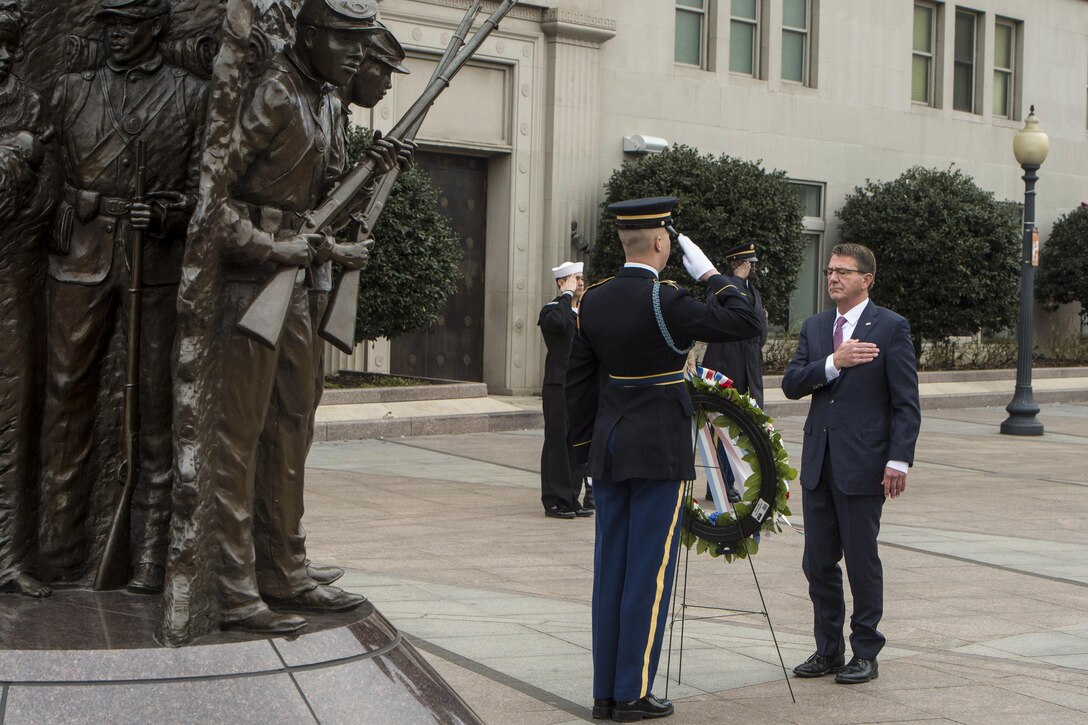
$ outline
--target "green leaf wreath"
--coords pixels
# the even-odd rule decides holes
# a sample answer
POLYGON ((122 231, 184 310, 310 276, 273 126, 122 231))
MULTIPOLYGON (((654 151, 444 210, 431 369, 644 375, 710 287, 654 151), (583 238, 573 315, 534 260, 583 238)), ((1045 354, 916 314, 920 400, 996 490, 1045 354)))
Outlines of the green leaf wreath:
MULTIPOLYGON (((738 545, 726 546, 700 536, 686 527, 681 527, 681 542, 690 550, 694 545, 697 555, 708 551, 713 557, 723 556, 728 563, 758 553, 760 532, 774 533, 781 531, 779 517, 790 515, 788 482, 797 478, 797 471, 789 465, 788 457, 779 432, 774 428, 772 419, 762 411, 751 397, 736 390, 727 378, 719 382, 710 382, 694 375, 688 382, 689 393, 714 396, 732 402, 766 434, 775 465, 776 495, 772 512, 762 522, 758 530, 749 536, 740 539, 738 545)), ((710 421, 710 425, 728 430, 728 434, 743 452, 743 460, 751 466, 753 473, 745 482, 741 500, 733 504, 736 516, 727 511, 706 513, 692 496, 686 496, 684 504, 687 516, 705 525, 724 527, 737 524, 737 517, 748 517, 760 500, 761 476, 761 464, 746 433, 726 414, 720 414, 710 421)), ((696 406, 695 423, 698 429, 707 424, 707 412, 700 406, 696 406)))

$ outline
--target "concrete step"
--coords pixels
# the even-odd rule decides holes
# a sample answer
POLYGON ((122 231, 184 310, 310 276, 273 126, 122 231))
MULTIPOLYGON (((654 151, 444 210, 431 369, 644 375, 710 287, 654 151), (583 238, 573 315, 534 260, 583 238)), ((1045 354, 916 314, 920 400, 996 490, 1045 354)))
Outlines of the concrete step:
MULTIPOLYGON (((316 416, 315 441, 336 441, 446 434, 495 432, 543 428, 540 396, 488 396, 485 383, 442 382, 421 386, 326 390, 316 416)), ((974 407, 1004 407, 1012 398, 1016 377, 1016 370, 925 372, 919 374, 922 410, 956 409, 974 407)), ((1039 405, 1088 401, 1088 368, 1042 368, 1033 371, 1033 395, 1039 405)), ((780 388, 781 376, 766 376, 765 381, 766 412, 773 417, 806 415, 809 404, 808 399, 793 401, 786 399, 780 388)))

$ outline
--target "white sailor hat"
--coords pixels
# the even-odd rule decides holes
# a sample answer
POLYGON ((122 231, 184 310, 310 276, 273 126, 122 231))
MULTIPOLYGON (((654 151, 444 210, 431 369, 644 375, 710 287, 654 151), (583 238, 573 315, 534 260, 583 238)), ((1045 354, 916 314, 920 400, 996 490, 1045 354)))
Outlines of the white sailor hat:
POLYGON ((560 279, 573 275, 583 273, 584 263, 582 262, 568 262, 563 263, 559 266, 552 269, 555 279, 560 279))

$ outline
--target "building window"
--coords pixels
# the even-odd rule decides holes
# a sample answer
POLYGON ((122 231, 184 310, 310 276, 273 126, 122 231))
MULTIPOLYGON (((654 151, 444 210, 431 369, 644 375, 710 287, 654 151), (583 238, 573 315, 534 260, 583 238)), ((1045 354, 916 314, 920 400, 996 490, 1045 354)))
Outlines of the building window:
POLYGON ((929 3, 915 3, 913 25, 912 78, 912 102, 933 106, 935 102, 934 87, 937 7, 929 3))
POLYGON ((809 84, 809 52, 811 7, 810 0, 783 0, 782 59, 782 79, 807 85, 809 84))
POLYGON ((759 44, 759 0, 731 0, 730 33, 730 53, 729 68, 731 72, 754 76, 758 76, 759 44))
POLYGON ((976 113, 976 51, 979 24, 977 14, 971 12, 957 11, 955 21, 954 73, 953 80, 953 108, 958 111, 976 113))
POLYGON ((821 250, 825 229, 824 195, 825 188, 823 184, 810 182, 790 182, 790 186, 797 194, 803 210, 803 219, 805 247, 802 265, 797 277, 797 285, 790 299, 787 331, 793 335, 798 332, 803 321, 820 309, 823 292, 821 250))
POLYGON ((995 26, 994 51, 993 115, 998 117, 1013 118, 1016 76, 1014 70, 1016 50, 1016 23, 1008 20, 998 19, 995 26))
POLYGON ((675 36, 675 62, 707 68, 708 22, 708 8, 709 0, 676 0, 675 36))

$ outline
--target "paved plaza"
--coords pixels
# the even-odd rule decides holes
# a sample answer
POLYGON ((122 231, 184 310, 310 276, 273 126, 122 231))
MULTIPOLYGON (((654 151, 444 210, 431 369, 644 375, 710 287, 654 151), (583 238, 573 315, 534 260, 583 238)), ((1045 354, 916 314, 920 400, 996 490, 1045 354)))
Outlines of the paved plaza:
MULTIPOLYGON (((831 678, 792 681, 793 703, 766 620, 759 614, 728 614, 708 607, 757 611, 763 609, 750 566, 693 555, 680 568, 687 606, 681 646, 679 609, 653 692, 676 701, 675 723, 868 723, 872 722, 1085 723, 1088 715, 1088 404, 1045 404, 1040 417, 1047 429, 1042 438, 1014 438, 997 433, 1006 412, 999 407, 925 411, 917 458, 905 495, 885 505, 881 536, 886 588, 880 679, 860 686, 836 685, 831 678)), ((530 725, 589 721, 591 692, 590 619, 594 519, 545 519, 539 500, 540 430, 318 443, 310 456, 306 519, 309 552, 316 562, 346 566, 345 587, 366 594, 416 645, 488 723, 530 725)), ((791 667, 812 653, 811 611, 801 570, 802 534, 790 531, 764 540, 753 562, 786 666, 791 667)), ((803 416, 777 420, 795 465, 799 462, 803 416)), ((793 484, 791 506, 800 513, 801 486, 793 484)))

